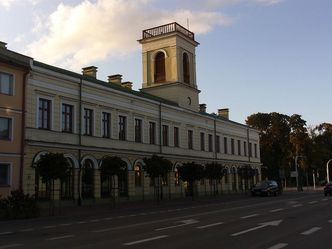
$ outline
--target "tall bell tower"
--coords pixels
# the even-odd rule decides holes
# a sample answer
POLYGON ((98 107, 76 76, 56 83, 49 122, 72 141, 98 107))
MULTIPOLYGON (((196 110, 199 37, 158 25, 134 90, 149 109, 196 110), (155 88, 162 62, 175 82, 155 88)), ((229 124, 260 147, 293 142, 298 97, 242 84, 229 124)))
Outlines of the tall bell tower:
POLYGON ((195 111, 199 111, 199 91, 197 87, 196 78, 195 48, 200 44, 194 40, 194 33, 175 22, 142 31, 142 39, 138 41, 142 44, 143 81, 142 91, 177 103, 181 107, 195 111))

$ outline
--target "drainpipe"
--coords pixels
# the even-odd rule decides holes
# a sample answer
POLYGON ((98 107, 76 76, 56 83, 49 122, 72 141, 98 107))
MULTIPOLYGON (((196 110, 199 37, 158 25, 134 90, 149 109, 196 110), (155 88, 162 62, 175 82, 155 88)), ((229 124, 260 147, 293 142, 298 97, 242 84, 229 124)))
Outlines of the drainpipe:
MULTIPOLYGON (((252 161, 251 160, 250 155, 250 151, 249 136, 249 128, 247 128, 247 140, 248 154, 248 162, 252 161)), ((252 151, 251 152, 252 154, 252 151)))
POLYGON ((159 102, 159 146, 160 144, 159 149, 159 153, 162 154, 162 120, 161 113, 162 109, 161 102, 159 102))
POLYGON ((19 188, 22 192, 23 190, 23 175, 24 155, 25 137, 25 123, 26 105, 25 101, 26 91, 27 78, 29 74, 29 70, 25 72, 23 78, 23 83, 22 102, 22 110, 21 131, 21 150, 20 167, 19 184, 19 188))
POLYGON ((82 136, 82 78, 80 78, 79 93, 79 140, 78 159, 79 163, 78 176, 78 206, 80 206, 82 205, 81 192, 81 166, 82 168, 81 161, 81 154, 82 136))
POLYGON ((214 117, 214 159, 217 160, 217 152, 216 148, 217 144, 216 135, 216 117, 214 117))

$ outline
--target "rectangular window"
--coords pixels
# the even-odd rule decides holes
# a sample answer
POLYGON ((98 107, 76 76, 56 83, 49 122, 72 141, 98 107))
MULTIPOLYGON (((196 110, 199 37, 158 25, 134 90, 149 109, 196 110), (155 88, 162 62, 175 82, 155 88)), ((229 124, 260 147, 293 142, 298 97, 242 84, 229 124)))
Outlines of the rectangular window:
POLYGON ((140 119, 135 119, 135 142, 142 143, 142 120, 140 119))
POLYGON ((85 108, 84 109, 84 135, 92 136, 93 134, 93 110, 85 108))
POLYGON ((72 133, 73 131, 73 106, 68 104, 62 104, 62 131, 64 132, 68 132, 72 133))
POLYGON ((254 153, 256 159, 258 157, 257 152, 257 144, 254 144, 254 153))
POLYGON ((235 154, 235 150, 234 139, 231 139, 231 154, 234 155, 235 154))
POLYGON ((40 98, 39 101, 39 111, 38 124, 38 128, 43 129, 50 129, 51 113, 51 101, 46 99, 40 98))
POLYGON ((6 186, 10 185, 10 164, 6 163, 0 163, 0 186, 6 186))
POLYGON ((106 112, 102 112, 102 136, 105 138, 110 138, 111 132, 111 114, 106 112))
POLYGON ((8 95, 13 95, 13 75, 8 73, 0 72, 0 93, 8 95))
POLYGON ((209 152, 213 152, 213 141, 212 136, 210 133, 208 136, 208 146, 209 152))
POLYGON ((200 143, 201 151, 205 151, 205 135, 202 131, 200 134, 200 143))
POLYGON ((244 141, 244 156, 247 156, 247 142, 244 141))
POLYGON ((188 130, 188 149, 191 149, 192 151, 193 147, 193 131, 192 130, 188 130))
POLYGON ((252 157, 252 143, 249 143, 249 157, 252 157))
POLYGON ((0 139, 3 140, 11 140, 12 136, 12 119, 3 117, 0 117, 0 139))
POLYGON ((220 136, 216 135, 215 142, 216 148, 216 152, 219 153, 220 153, 220 136))
POLYGON ((119 116, 119 140, 126 140, 126 117, 124 116, 119 116))
POLYGON ((174 147, 179 147, 179 128, 178 127, 174 127, 174 147))
POLYGON ((169 145, 168 136, 168 127, 167 125, 163 125, 162 128, 162 134, 163 142, 163 146, 167 146, 169 145))
POLYGON ((228 154, 228 144, 227 137, 224 137, 224 154, 228 154))
POLYGON ((156 144, 156 123, 154 122, 149 122, 149 136, 150 144, 156 144))
POLYGON ((241 142, 239 139, 237 142, 238 151, 238 155, 242 156, 241 155, 242 153, 241 150, 241 142))

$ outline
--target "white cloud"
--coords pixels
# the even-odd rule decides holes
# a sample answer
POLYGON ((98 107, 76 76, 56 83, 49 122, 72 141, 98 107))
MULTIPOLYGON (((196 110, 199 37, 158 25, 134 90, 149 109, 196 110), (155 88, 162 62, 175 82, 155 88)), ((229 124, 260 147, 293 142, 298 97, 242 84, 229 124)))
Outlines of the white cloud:
POLYGON ((17 4, 25 5, 26 4, 30 4, 35 5, 42 1, 43 0, 0 0, 0 6, 2 6, 6 8, 7 9, 8 9, 14 5, 17 4))
POLYGON ((282 2, 283 1, 285 0, 253 0, 254 2, 263 4, 268 5, 274 5, 282 2))
MULTIPOLYGON (((91 63, 108 58, 111 56, 119 56, 127 54, 139 48, 137 41, 141 35, 141 30, 170 22, 176 21, 185 26, 188 17, 190 20, 190 29, 197 33, 204 33, 209 31, 216 25, 229 25, 232 21, 232 19, 217 12, 194 12, 190 10, 173 10, 165 11, 153 8, 153 2, 146 0, 137 0, 133 1, 123 0, 99 0, 94 3, 86 0, 78 5, 72 6, 61 4, 56 9, 49 17, 46 23, 47 32, 38 40, 29 45, 29 54, 38 60, 76 70, 91 63)), ((36 22, 40 25, 42 22, 39 20, 36 22)), ((38 29, 44 29, 39 26, 38 29)))

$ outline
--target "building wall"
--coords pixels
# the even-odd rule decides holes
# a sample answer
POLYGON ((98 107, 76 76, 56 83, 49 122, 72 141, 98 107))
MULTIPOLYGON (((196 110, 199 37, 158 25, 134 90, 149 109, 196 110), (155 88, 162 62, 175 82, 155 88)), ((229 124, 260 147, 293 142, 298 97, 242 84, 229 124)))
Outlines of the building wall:
POLYGON ((21 158, 22 126, 22 118, 23 110, 22 112, 23 88, 25 70, 19 67, 8 64, 9 63, 0 62, 0 72, 3 73, 9 74, 13 76, 13 84, 12 95, 4 94, 0 92, 0 117, 5 118, 9 118, 11 121, 11 134, 9 140, 5 139, 4 140, 0 139, 0 166, 8 163, 9 167, 8 184, 0 185, 0 196, 6 196, 13 190, 19 189, 20 185, 20 172, 21 158))
MULTIPOLYGON (((59 152, 76 159, 78 166, 85 157, 91 157, 96 162, 95 169, 95 199, 100 199, 100 188, 98 164, 104 156, 119 156, 128 163, 128 199, 145 199, 152 198, 154 194, 154 188, 150 186, 150 179, 145 176, 141 187, 137 187, 134 182, 135 176, 133 169, 136 163, 153 154, 158 154, 172 161, 174 166, 182 163, 194 161, 205 164, 213 161, 217 161, 230 168, 249 164, 260 171, 260 157, 251 157, 229 153, 225 154, 223 148, 223 138, 227 136, 229 144, 231 138, 241 141, 242 147, 244 141, 257 145, 259 151, 258 132, 243 125, 211 115, 198 113, 162 102, 142 97, 127 91, 118 90, 104 82, 89 80, 81 76, 60 71, 56 69, 35 65, 28 81, 27 97, 26 148, 26 158, 24 168, 24 185, 25 191, 31 194, 35 193, 35 173, 32 167, 39 153, 48 152, 59 152), (38 98, 45 98, 51 100, 51 130, 38 129, 38 98), (61 103, 68 103, 74 105, 74 126, 73 133, 66 133, 61 131, 61 103), (94 111, 93 136, 80 136, 80 109, 88 108, 94 111), (111 138, 102 138, 101 114, 104 110, 111 114, 111 138), (125 141, 119 140, 119 115, 127 116, 127 135, 125 141), (220 137, 220 153, 216 153, 214 147, 212 152, 208 151, 208 135, 212 134, 214 146, 214 132, 220 137), (169 146, 160 146, 160 125, 168 125, 169 129, 168 139, 169 146), (135 119, 141 119, 143 125, 142 142, 135 142, 135 119), (156 144, 149 144, 149 121, 156 122, 156 144), (174 127, 179 127, 179 147, 174 147, 174 127), (188 129, 193 130, 193 149, 188 149, 188 129), (200 132, 205 133, 205 151, 200 150, 200 132)), ((175 184, 174 178, 175 174, 173 170, 168 176, 169 184, 163 187, 163 198, 172 198, 185 196, 185 183, 175 184)), ((203 194, 208 194, 212 191, 208 179, 202 184, 197 184, 197 190, 203 194)), ((239 189, 233 189, 231 181, 218 183, 219 191, 239 191, 239 189)), ((76 191, 80 188, 78 181, 80 174, 77 170, 75 174, 76 183, 74 183, 76 191)), ((79 193, 75 193, 75 198, 79 198, 79 193)), ((228 147, 230 152, 230 143, 228 147)))

